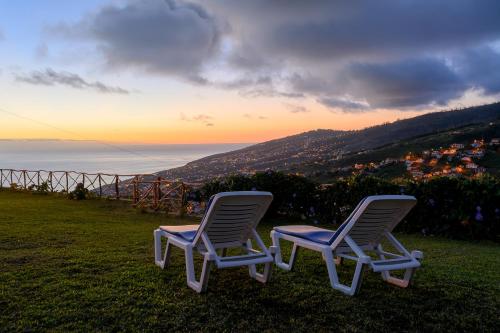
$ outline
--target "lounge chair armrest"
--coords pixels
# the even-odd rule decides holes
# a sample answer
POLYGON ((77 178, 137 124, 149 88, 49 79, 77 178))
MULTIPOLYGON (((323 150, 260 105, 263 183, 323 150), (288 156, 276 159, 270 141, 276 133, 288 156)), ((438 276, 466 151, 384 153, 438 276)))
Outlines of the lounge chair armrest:
POLYGON ((411 253, 411 256, 416 259, 418 260, 422 260, 424 256, 422 251, 417 250, 413 250, 411 253))

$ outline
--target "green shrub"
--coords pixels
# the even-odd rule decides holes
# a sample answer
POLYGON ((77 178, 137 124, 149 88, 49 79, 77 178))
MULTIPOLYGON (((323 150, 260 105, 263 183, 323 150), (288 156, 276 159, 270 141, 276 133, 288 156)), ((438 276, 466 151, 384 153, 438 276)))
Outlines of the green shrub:
POLYGON ((73 191, 69 192, 68 197, 73 200, 84 200, 89 198, 90 194, 88 190, 89 189, 86 189, 82 183, 78 183, 73 191))
POLYGON ((257 173, 251 176, 241 175, 234 175, 224 178, 212 180, 204 185, 201 190, 202 196, 206 201, 211 195, 225 191, 245 191, 255 190, 272 192, 274 197, 267 214, 273 216, 280 214, 290 216, 307 216, 314 215, 314 204, 316 200, 317 185, 313 182, 306 178, 294 175, 287 175, 281 172, 268 171, 257 173))
POLYGON ((45 195, 49 193, 50 191, 49 185, 47 181, 43 182, 39 185, 33 185, 33 186, 29 188, 35 194, 40 194, 45 195))
POLYGON ((499 241, 500 227, 500 179, 491 177, 485 177, 474 179, 462 179, 441 177, 433 179, 427 182, 409 183, 406 189, 407 193, 415 196, 418 200, 417 206, 412 211, 401 228, 408 231, 420 231, 426 234, 443 235, 461 239, 490 239, 499 241))
POLYGON ((340 178, 327 185, 320 185, 304 177, 269 171, 249 176, 243 175, 234 175, 208 182, 201 188, 201 196, 205 201, 212 195, 222 191, 261 190, 272 192, 275 196, 267 215, 281 215, 306 218, 325 223, 331 223, 337 226, 341 224, 363 197, 371 195, 390 194, 406 194, 415 196, 418 201, 416 206, 398 227, 398 231, 417 232, 427 235, 438 235, 461 239, 489 239, 500 242, 500 179, 493 177, 486 177, 470 179, 441 177, 422 182, 408 181, 404 180, 390 181, 371 176, 355 176, 348 178, 340 178))
POLYGON ((342 223, 359 202, 363 198, 370 195, 393 194, 401 194, 401 186, 383 179, 370 176, 355 176, 345 179, 339 179, 332 183, 318 188, 319 197, 318 206, 318 212, 322 219, 327 222, 332 222, 337 225, 342 223))

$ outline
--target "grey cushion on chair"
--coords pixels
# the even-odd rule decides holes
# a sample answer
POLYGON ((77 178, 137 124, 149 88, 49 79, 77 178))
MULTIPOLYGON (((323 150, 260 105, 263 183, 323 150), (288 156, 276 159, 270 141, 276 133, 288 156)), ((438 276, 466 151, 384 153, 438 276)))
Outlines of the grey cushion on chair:
POLYGON ((288 225, 290 226, 274 227, 274 231, 275 230, 281 233, 301 238, 317 243, 329 245, 331 240, 336 232, 331 230, 305 225, 288 225))
POLYGON ((331 230, 305 225, 291 225, 287 226, 275 227, 273 229, 281 233, 305 239, 313 242, 318 243, 325 245, 331 245, 342 231, 347 224, 347 220, 336 230, 331 230))
POLYGON ((325 245, 331 245, 337 238, 345 227, 346 227, 350 220, 355 214, 367 198, 367 197, 362 199, 352 212, 345 222, 341 224, 337 230, 331 230, 305 225, 292 225, 288 226, 274 227, 273 229, 281 233, 286 234, 311 241, 317 243, 325 245))
POLYGON ((192 241, 194 238, 197 232, 199 225, 195 224, 197 225, 190 225, 168 226, 160 226, 160 229, 174 235, 179 236, 188 241, 192 241))

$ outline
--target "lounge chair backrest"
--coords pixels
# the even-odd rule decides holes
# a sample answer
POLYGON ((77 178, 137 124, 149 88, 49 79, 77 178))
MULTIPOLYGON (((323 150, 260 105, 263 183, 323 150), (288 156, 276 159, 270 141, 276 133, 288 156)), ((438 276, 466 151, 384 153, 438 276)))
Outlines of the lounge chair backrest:
POLYGON ((237 192, 222 192, 217 194, 213 197, 193 242, 197 244, 203 232, 206 233, 210 241, 215 248, 222 247, 240 246, 247 241, 267 210, 274 196, 270 192, 252 191, 239 191, 237 192))
POLYGON ((332 246, 340 249, 349 247, 343 238, 348 234, 359 247, 366 248, 374 247, 380 242, 386 231, 391 232, 402 220, 414 206, 417 200, 412 196, 398 195, 380 195, 366 197, 357 207, 332 238, 332 246))

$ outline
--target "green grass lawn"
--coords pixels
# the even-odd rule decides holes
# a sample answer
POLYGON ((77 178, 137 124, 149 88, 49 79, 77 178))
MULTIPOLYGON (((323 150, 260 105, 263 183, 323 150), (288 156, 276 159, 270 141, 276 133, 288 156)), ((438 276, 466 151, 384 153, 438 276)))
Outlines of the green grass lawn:
MULTIPOLYGON (((207 294, 199 295, 187 287, 182 251, 175 250, 170 268, 163 270, 153 264, 153 229, 161 224, 193 223, 193 220, 171 218, 160 214, 142 214, 130 208, 126 203, 106 201, 70 201, 61 197, 17 193, 0 190, 0 331, 204 331, 497 331, 500 321, 500 245, 488 242, 474 243, 409 235, 397 235, 407 247, 424 251, 423 268, 418 271, 413 287, 403 289, 384 283, 378 274, 367 272, 359 296, 348 297, 330 288, 326 269, 319 254, 306 251, 300 253, 295 270, 288 273, 275 268, 272 280, 266 286, 250 279, 245 268, 214 270, 211 275, 207 294)), ((266 241, 273 224, 291 222, 274 220, 261 222, 260 231, 266 241)), ((343 277, 348 277, 354 266, 346 265, 340 268, 343 277)))

